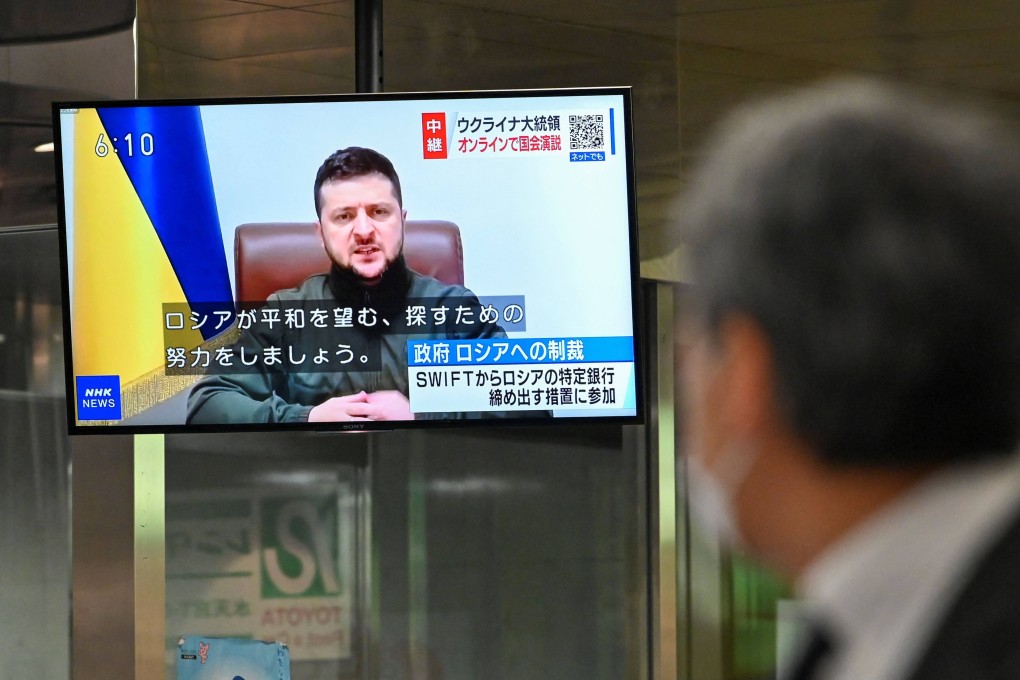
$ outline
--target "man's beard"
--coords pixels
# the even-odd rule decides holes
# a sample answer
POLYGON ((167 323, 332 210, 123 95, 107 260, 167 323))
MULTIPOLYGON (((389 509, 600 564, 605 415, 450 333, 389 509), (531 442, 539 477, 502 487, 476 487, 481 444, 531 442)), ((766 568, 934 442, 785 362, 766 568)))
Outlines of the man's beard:
POLYGON ((358 266, 352 263, 343 263, 327 248, 327 254, 333 266, 345 273, 367 285, 373 285, 383 280, 385 276, 397 260, 401 258, 403 254, 403 242, 401 241, 400 246, 395 256, 391 258, 386 258, 380 271, 375 278, 369 278, 365 276, 364 272, 360 271, 358 266))
POLYGON ((360 279, 364 281, 372 280, 373 281, 382 280, 392 265, 394 261, 393 259, 386 259, 381 269, 374 278, 371 279, 364 274, 358 267, 352 264, 345 268, 360 279))

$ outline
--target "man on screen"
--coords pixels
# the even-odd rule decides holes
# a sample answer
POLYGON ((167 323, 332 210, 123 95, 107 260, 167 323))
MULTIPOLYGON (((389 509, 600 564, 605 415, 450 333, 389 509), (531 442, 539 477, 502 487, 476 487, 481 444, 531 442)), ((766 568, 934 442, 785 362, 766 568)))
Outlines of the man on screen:
MULTIPOLYGON (((477 309, 480 305, 472 292, 461 286, 445 284, 407 269, 403 253, 405 216, 399 179, 391 161, 375 150, 353 146, 331 154, 318 169, 314 186, 317 230, 332 264, 329 272, 307 278, 298 288, 278 291, 267 302, 285 308, 323 300, 331 307, 373 310, 373 325, 339 330, 340 345, 353 348, 350 357, 358 354, 363 346, 379 352, 379 366, 363 371, 355 361, 347 371, 287 371, 279 364, 243 374, 208 375, 195 386, 188 400, 188 423, 394 421, 414 419, 408 397, 407 339, 411 336, 399 323, 411 301, 450 307, 467 304, 477 309)), ((243 332, 239 345, 253 355, 267 347, 287 345, 312 352, 324 336, 323 332, 286 330, 278 324, 275 332, 264 329, 243 332)), ((478 322, 469 329, 445 326, 414 334, 414 338, 478 338, 505 337, 505 331, 493 322, 478 322)), ((433 418, 457 418, 467 414, 426 414, 433 418)), ((337 331, 329 339, 336 348, 337 331)))

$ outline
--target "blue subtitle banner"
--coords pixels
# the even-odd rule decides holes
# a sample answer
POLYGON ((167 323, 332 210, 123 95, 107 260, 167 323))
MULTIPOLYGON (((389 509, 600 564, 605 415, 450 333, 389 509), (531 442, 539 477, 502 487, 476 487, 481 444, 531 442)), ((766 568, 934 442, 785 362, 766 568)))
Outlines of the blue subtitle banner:
POLYGON ((565 338, 538 338, 520 339, 498 338, 467 340, 408 340, 408 366, 446 366, 615 362, 634 362, 634 340, 629 336, 609 337, 565 338))

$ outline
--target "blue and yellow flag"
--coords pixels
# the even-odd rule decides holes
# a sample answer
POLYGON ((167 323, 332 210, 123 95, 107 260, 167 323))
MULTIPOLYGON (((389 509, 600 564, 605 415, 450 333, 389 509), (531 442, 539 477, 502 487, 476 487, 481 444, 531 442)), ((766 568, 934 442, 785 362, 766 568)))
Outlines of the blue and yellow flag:
MULTIPOLYGON (((72 325, 76 375, 119 375, 127 417, 171 395, 175 390, 153 384, 153 380, 162 375, 166 359, 163 337, 163 303, 231 302, 232 297, 199 107, 189 106, 82 109, 75 118, 72 325), (134 394, 144 381, 146 395, 134 394)), ((191 347, 204 342, 203 331, 193 331, 191 347)))

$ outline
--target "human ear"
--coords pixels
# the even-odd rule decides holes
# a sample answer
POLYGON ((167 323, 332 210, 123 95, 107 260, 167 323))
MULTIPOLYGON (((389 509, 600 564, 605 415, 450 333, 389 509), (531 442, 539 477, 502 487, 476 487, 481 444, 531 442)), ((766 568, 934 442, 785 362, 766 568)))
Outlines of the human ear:
POLYGON ((750 436, 760 435, 776 414, 773 354, 770 342, 760 324, 750 316, 740 313, 726 315, 720 322, 717 333, 721 361, 717 378, 728 419, 727 425, 737 432, 750 436))

